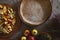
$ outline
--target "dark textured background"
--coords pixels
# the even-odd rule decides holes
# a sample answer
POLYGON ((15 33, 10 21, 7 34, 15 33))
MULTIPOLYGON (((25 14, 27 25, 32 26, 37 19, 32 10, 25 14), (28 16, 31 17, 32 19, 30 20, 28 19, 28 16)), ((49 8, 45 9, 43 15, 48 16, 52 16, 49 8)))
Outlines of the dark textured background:
MULTIPOLYGON (((53 40, 60 40, 60 0, 51 0, 52 8, 52 13, 49 19, 43 24, 37 27, 33 27, 27 26, 23 24, 20 20, 17 20, 18 25, 19 27, 17 31, 13 33, 10 37, 8 36, 4 39, 2 39, 4 36, 1 38, 0 36, 0 40, 19 40, 21 36, 22 36, 25 29, 28 29, 33 30, 31 29, 35 28, 40 32, 47 32, 52 36, 53 40), (18 22, 19 22, 19 23, 18 24, 18 22), (23 26, 20 26, 21 25, 23 26)), ((15 19, 19 19, 18 12, 19 11, 18 8, 21 1, 22 0, 0 0, 0 3, 4 4, 8 4, 12 6, 14 8, 15 8, 16 12, 17 16, 16 14, 17 18, 15 19)), ((16 25, 16 27, 17 27, 17 26, 16 25)))

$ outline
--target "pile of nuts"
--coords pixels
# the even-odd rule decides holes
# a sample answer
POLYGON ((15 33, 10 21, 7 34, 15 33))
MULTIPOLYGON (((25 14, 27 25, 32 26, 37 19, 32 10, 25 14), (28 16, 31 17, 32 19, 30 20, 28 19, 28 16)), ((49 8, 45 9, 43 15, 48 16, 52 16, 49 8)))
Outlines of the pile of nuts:
POLYGON ((11 32, 14 25, 16 21, 15 18, 15 14, 13 10, 10 6, 0 4, 0 32, 7 33, 7 34, 11 32))

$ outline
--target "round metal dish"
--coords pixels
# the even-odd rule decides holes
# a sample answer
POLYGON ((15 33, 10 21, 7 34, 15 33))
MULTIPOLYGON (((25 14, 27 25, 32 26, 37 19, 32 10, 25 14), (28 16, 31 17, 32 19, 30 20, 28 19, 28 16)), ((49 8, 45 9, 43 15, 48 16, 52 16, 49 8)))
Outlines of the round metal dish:
POLYGON ((51 13, 52 10, 51 5, 49 0, 22 0, 20 7, 20 14, 19 12, 20 17, 24 23, 34 25, 39 25, 43 23, 50 17, 51 13))
POLYGON ((10 40, 10 38, 14 35, 12 34, 16 33, 16 31, 20 29, 21 25, 20 24, 20 20, 18 14, 16 14, 18 12, 16 12, 18 8, 17 9, 18 5, 15 4, 19 4, 20 0, 0 0, 0 4, 4 5, 4 4, 12 7, 15 12, 16 20, 16 23, 15 24, 12 32, 8 34, 5 34, 1 33, 0 36, 0 40, 10 40), (17 16, 18 16, 18 17, 17 18, 17 16))

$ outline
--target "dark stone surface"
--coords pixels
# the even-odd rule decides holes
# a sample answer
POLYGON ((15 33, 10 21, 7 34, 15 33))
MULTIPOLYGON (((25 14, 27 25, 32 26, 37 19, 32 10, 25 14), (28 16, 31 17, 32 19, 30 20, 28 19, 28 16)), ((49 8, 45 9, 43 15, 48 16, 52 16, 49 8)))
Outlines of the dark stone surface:
MULTIPOLYGON (((19 29, 17 30, 19 31, 17 31, 11 36, 9 38, 7 37, 9 39, 3 39, 6 40, 20 40, 21 36, 22 36, 25 29, 28 29, 33 30, 31 29, 35 28, 40 32, 48 32, 50 35, 51 33, 51 35, 53 39, 54 40, 60 40, 60 31, 59 33, 60 29, 60 0, 51 0, 52 8, 52 13, 49 19, 43 24, 37 27, 33 27, 32 27, 28 25, 29 26, 25 25, 24 26, 24 22, 23 24, 20 20, 18 15, 17 16, 17 17, 19 20, 18 22, 20 22, 19 25, 21 22, 22 27, 19 29)), ((14 9, 15 7, 17 12, 15 13, 18 14, 18 10, 19 5, 21 0, 0 0, 0 3, 4 4, 8 4, 12 6, 13 6, 14 9)), ((4 40, 2 39, 0 38, 0 40, 4 40)))

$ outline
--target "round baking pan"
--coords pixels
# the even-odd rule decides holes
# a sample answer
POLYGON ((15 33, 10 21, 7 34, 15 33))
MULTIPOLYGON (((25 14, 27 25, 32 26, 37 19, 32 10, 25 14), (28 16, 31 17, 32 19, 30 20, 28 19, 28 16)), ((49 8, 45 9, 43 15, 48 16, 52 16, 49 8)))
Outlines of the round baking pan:
POLYGON ((20 7, 19 15, 21 20, 26 24, 35 25, 39 25, 43 23, 50 17, 52 9, 51 6, 50 0, 22 0, 20 7))

